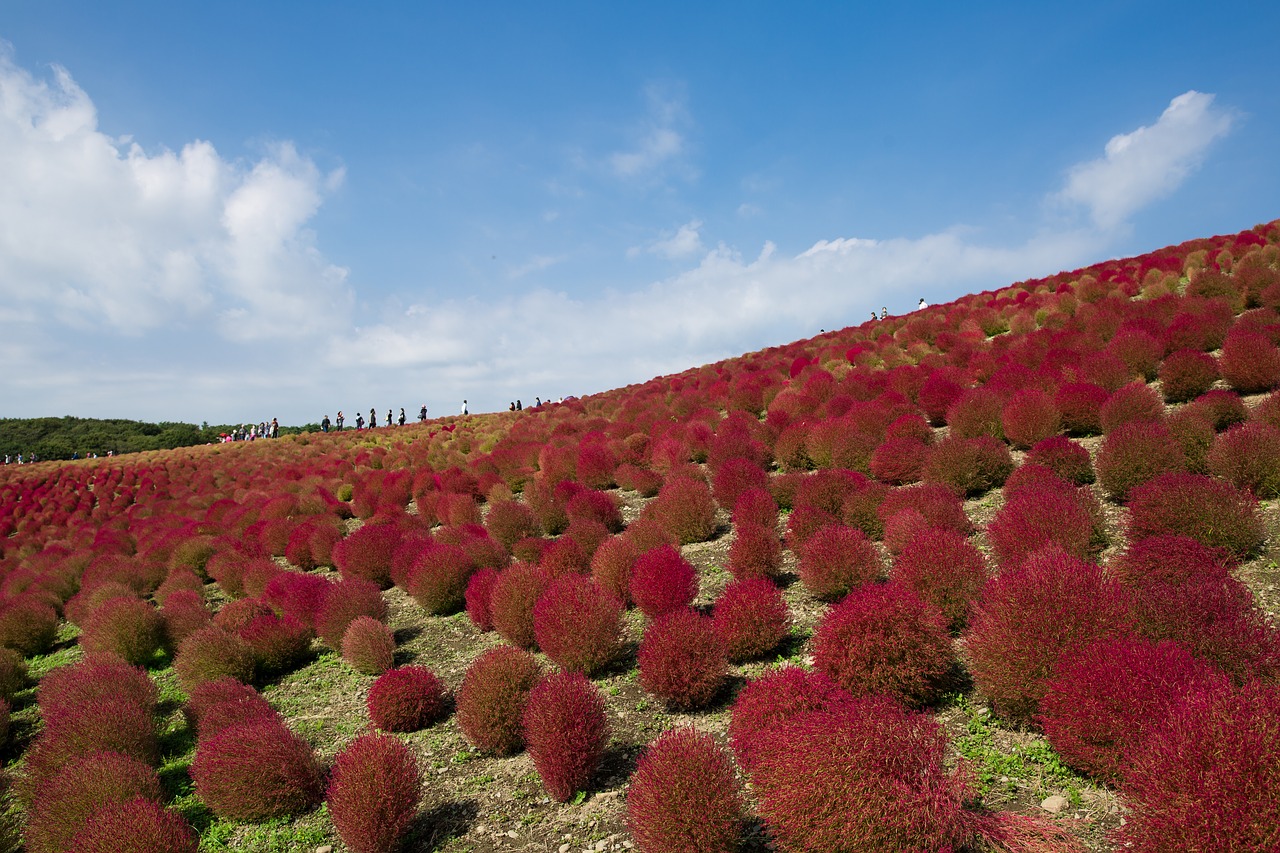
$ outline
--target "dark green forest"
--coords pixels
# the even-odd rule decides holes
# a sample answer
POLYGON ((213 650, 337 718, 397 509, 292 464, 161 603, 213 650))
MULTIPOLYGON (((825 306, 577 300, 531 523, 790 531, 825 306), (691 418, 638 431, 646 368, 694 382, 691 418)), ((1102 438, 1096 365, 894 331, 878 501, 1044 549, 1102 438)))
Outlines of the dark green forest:
MULTIPOLYGON (((40 460, 86 458, 95 453, 102 457, 113 451, 117 454, 182 447, 217 442, 220 434, 232 432, 232 425, 196 425, 178 422, 151 423, 121 419, 95 419, 66 416, 37 418, 0 418, 0 459, 8 455, 13 462, 19 453, 29 460, 34 453, 40 460)), ((318 425, 309 424, 302 427, 280 427, 281 435, 318 430, 318 425)))

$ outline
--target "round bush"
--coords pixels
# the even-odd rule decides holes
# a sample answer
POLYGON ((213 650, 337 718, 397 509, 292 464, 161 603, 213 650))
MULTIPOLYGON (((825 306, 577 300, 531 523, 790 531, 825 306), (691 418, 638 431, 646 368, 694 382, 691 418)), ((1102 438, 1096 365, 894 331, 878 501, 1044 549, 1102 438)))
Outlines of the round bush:
POLYGON ((1044 391, 1037 389, 1026 389, 1013 395, 1004 405, 1001 415, 1002 428, 1005 436, 1015 448, 1026 449, 1045 439, 1058 433, 1062 428, 1062 416, 1052 397, 1044 391))
POLYGON ((387 605, 376 582, 358 578, 346 578, 333 585, 328 593, 316 617, 316 632, 325 644, 334 649, 340 649, 342 637, 351 621, 360 616, 368 616, 381 621, 386 619, 387 605))
POLYGON ((125 700, 137 706, 150 716, 155 710, 158 699, 158 689, 145 671, 112 655, 87 655, 73 664, 57 667, 46 674, 39 682, 37 697, 42 714, 57 709, 74 709, 79 706, 100 699, 125 700))
POLYGON ((1001 715, 1014 721, 1031 722, 1059 658, 1096 640, 1133 633, 1129 594, 1116 583, 1105 580, 1101 568, 1057 551, 1045 551, 988 581, 976 605, 964 641, 970 669, 979 690, 988 697, 1001 715))
POLYGON ((464 548, 459 545, 436 543, 421 551, 407 573, 405 590, 427 612, 434 615, 443 615, 456 612, 464 606, 467 583, 475 567, 464 548))
POLYGON ((966 623, 971 606, 978 597, 988 576, 986 562, 981 552, 962 535, 950 530, 928 529, 916 534, 896 556, 891 573, 892 580, 914 591, 921 599, 939 610, 952 628, 959 628, 966 623))
POLYGON ((632 837, 641 853, 664 853, 681 850, 729 853, 737 850, 745 817, 745 808, 732 763, 711 736, 688 727, 666 731, 649 745, 640 759, 630 781, 627 796, 627 824, 632 837))
POLYGON ((540 669, 536 659, 526 651, 508 646, 500 646, 482 654, 474 660, 465 675, 457 696, 457 721, 466 739, 479 750, 497 755, 508 755, 519 751, 524 743, 520 721, 529 692, 540 677, 540 669))
POLYGON ((426 728, 445 716, 447 710, 445 686, 429 668, 421 666, 411 665, 388 670, 377 678, 371 687, 366 702, 371 721, 380 730, 394 732, 410 732, 426 728))
POLYGON ((767 489, 768 476, 764 469, 750 460, 740 457, 727 460, 717 471, 713 479, 713 493, 716 500, 722 508, 732 510, 743 493, 750 491, 767 489))
POLYGON ((760 746, 770 739, 769 730, 779 724, 795 718, 809 711, 825 709, 835 702, 850 698, 848 693, 820 671, 808 671, 796 666, 786 665, 766 670, 760 677, 750 681, 737 695, 733 706, 729 727, 730 745, 739 763, 747 773, 753 775, 760 746))
MULTIPOLYGON (((573 521, 562 536, 554 540, 550 540, 543 549, 538 562, 541 567, 553 578, 570 574, 584 574, 589 570, 591 555, 572 535, 575 526, 582 523, 578 521, 573 521)), ((608 532, 600 525, 599 532, 602 538, 607 537, 608 532)))
POLYGON ((18 652, 10 648, 0 647, 0 697, 11 702, 16 693, 26 686, 28 673, 26 663, 18 652))
POLYGON ((713 625, 730 662, 739 663, 763 657, 777 647, 787 635, 790 614, 780 591, 771 581, 763 578, 749 578, 732 581, 724 590, 714 604, 713 625))
POLYGON ((1202 416, 1216 433, 1239 423, 1259 417, 1261 405, 1251 413, 1238 394, 1232 391, 1218 389, 1205 392, 1184 408, 1202 416))
POLYGON ((353 853, 381 853, 393 849, 415 816, 421 796, 422 775, 412 750, 398 739, 389 735, 370 733, 358 737, 344 748, 336 757, 325 796, 331 818, 340 838, 353 853))
POLYGON ((324 789, 322 775, 309 745, 286 727, 278 718, 259 718, 228 728, 198 743, 190 771, 198 797, 219 817, 230 820, 257 821, 299 814, 309 810, 321 801, 324 789))
POLYGON ((928 527, 947 529, 966 535, 972 532, 972 524, 964 511, 963 503, 956 493, 942 483, 923 483, 889 491, 877 505, 875 512, 882 526, 903 510, 914 510, 922 516, 928 527))
POLYGON ((390 575, 392 562, 402 537, 401 531, 393 524, 367 523, 334 546, 332 554, 335 564, 344 577, 357 577, 372 581, 385 589, 391 585, 390 575))
POLYGON ((162 626, 163 645, 170 653, 174 653, 181 642, 193 633, 209 624, 212 617, 201 596, 193 592, 179 591, 169 595, 160 611, 162 626))
POLYGON ((1002 415, 1004 404, 1000 395, 990 389, 978 387, 964 390, 948 409, 946 415, 946 420, 950 428, 949 435, 959 438, 973 438, 984 436, 1003 439, 1002 415))
POLYGON ((1132 423, 1121 427, 1106 436, 1099 448, 1095 461, 1099 481, 1107 495, 1116 500, 1127 500, 1132 490, 1160 475, 1185 470, 1185 456, 1169 429, 1158 423, 1132 423))
POLYGON ((1058 435, 1044 439, 1033 446, 1026 456, 1025 463, 1041 465, 1051 470, 1064 481, 1078 485, 1084 485, 1094 482, 1094 473, 1088 451, 1078 443, 1064 436, 1058 435))
POLYGON ((371 617, 361 616, 352 621, 344 634, 341 646, 343 660, 356 670, 367 675, 380 675, 393 667, 394 663, 395 640, 391 630, 387 625, 371 617))
POLYGON ((157 803, 162 795, 159 782, 153 769, 141 761, 116 752, 99 751, 75 758, 37 786, 24 836, 27 851, 31 853, 61 853, 68 850, 80 850, 69 843, 96 811, 104 806, 128 802, 139 796, 157 803))
POLYGON ((237 633, 252 648, 255 658, 255 671, 258 675, 267 677, 284 673, 293 669, 310 656, 312 633, 304 624, 292 615, 278 616, 274 612, 255 617, 237 633))
POLYGON ((261 595, 262 600, 282 615, 292 616, 314 633, 317 618, 334 584, 322 575, 285 571, 274 576, 267 583, 261 595))
POLYGON ((246 683, 253 681, 256 665, 256 656, 251 646, 242 639, 215 624, 212 624, 195 632, 182 641, 174 657, 173 667, 183 688, 189 695, 201 683, 225 676, 229 676, 246 683))
POLYGON ((1130 494, 1128 536, 1132 540, 1164 534, 1185 535, 1211 547, 1222 548, 1241 560, 1256 554, 1265 540, 1265 531, 1256 500, 1225 481, 1195 474, 1172 473, 1162 475, 1135 489, 1130 494))
POLYGON ((637 653, 640 685, 648 692, 659 698, 668 709, 689 710, 704 707, 712 701, 728 677, 728 663, 725 652, 711 620, 688 608, 682 608, 668 612, 657 618, 646 628, 637 653))
POLYGON ((1194 350, 1184 349, 1172 353, 1165 358, 1159 369, 1159 377, 1162 395, 1165 401, 1171 403, 1184 403, 1196 398, 1210 389, 1219 376, 1217 360, 1208 354, 1194 350))
POLYGON ((1137 328, 1121 329, 1108 343, 1106 350, 1117 357, 1125 364, 1130 377, 1138 377, 1146 381, 1154 380, 1164 349, 1163 342, 1147 332, 1137 328))
POLYGON ((1280 350, 1267 335, 1245 329, 1236 329, 1228 334, 1222 346, 1222 352, 1219 363, 1223 379, 1235 390, 1242 394, 1254 394, 1270 391, 1280 386, 1280 350))
POLYGON ((1094 435, 1102 432, 1101 409, 1111 393, 1099 385, 1083 382, 1062 384, 1054 397, 1054 401, 1061 414, 1063 429, 1074 435, 1094 435))
POLYGON ((483 568, 474 572, 468 581, 466 590, 464 595, 467 613, 473 624, 482 631, 494 630, 491 603, 492 591, 500 572, 491 568, 483 568))
POLYGON ((21 595, 0 605, 0 647, 12 648, 26 656, 41 654, 50 649, 56 637, 58 616, 54 608, 31 595, 21 595))
POLYGON ((734 526, 734 536, 729 549, 729 570, 736 579, 767 578, 776 576, 780 570, 782 558, 782 544, 773 526, 763 526, 752 523, 745 522, 734 526))
POLYGON ((694 600, 698 591, 698 575, 696 570, 673 545, 665 545, 645 552, 637 560, 632 570, 630 581, 631 596, 636 605, 646 616, 653 618, 670 611, 686 607, 694 600))
POLYGON ((610 735, 603 697, 597 688, 580 673, 555 673, 542 677, 529 693, 521 718, 522 730, 527 749, 548 794, 557 802, 566 802, 589 782, 599 765, 610 735))
POLYGON ((591 559, 591 576, 600 587, 608 592, 625 605, 631 602, 630 587, 630 578, 635 563, 641 552, 632 539, 624 535, 610 537, 600 544, 591 559))
POLYGON ((1235 426, 1218 436, 1208 454, 1207 463, 1209 472, 1224 479, 1239 489, 1247 490, 1257 498, 1268 499, 1280 496, 1280 434, 1280 428, 1257 420, 1235 426))
POLYGON ((877 480, 892 485, 903 485, 919 481, 929 454, 929 445, 914 436, 889 437, 878 446, 871 456, 869 463, 869 471, 877 480))
POLYGON ((533 610, 539 598, 551 580, 550 575, 539 566, 522 563, 516 563, 502 571, 495 582, 490 597, 490 609, 494 628, 503 639, 515 646, 526 649, 533 648, 535 644, 533 610))
POLYGON ((1015 466, 1007 448, 1000 440, 987 436, 968 438, 949 436, 933 446, 922 474, 926 481, 943 484, 962 496, 975 496, 1002 485, 1015 466))
POLYGON ((95 810, 73 837, 68 848, 79 853, 198 853, 199 837, 181 815, 146 797, 135 797, 129 801, 104 805, 95 810))
POLYGON ((266 717, 275 717, 276 713, 264 697, 253 688, 229 678, 224 678, 203 684, 194 691, 187 705, 186 713, 199 739, 207 739, 227 728, 249 721, 266 717))
POLYGON ((1203 578, 1220 579, 1228 577, 1234 562, 1227 551, 1207 546, 1191 537, 1174 535, 1157 535, 1131 541, 1127 549, 1113 558, 1108 565, 1108 576, 1118 582, 1137 590, 1149 584, 1171 584, 1176 586, 1193 582, 1203 578))
POLYGON ((604 669, 620 656, 623 641, 622 626, 623 604, 599 587, 590 576, 566 575, 553 580, 537 601, 533 610, 535 639, 539 648, 562 669, 593 675, 604 669))
POLYGON ((1064 484, 1059 487, 1046 484, 1025 486, 1002 507, 987 527, 987 536, 1003 569, 1013 567, 1037 552, 1054 545, 1069 555, 1083 559, 1096 555, 1107 544, 1101 508, 1091 492, 1064 484))
POLYGON ((129 597, 115 597, 104 602, 93 611, 86 622, 79 642, 87 653, 106 653, 115 654, 127 662, 137 665, 147 663, 160 648, 163 640, 162 622, 159 612, 150 603, 129 597))
POLYGON ((709 540, 714 536, 717 529, 716 512, 717 506, 708 485, 702 480, 685 477, 679 477, 667 481, 659 491, 657 497, 646 509, 662 527, 682 545, 709 540))
POLYGON ((1108 434, 1127 424, 1140 423, 1158 423, 1164 418, 1164 405, 1158 394, 1143 383, 1130 383, 1112 393, 1100 409, 1100 420, 1103 432, 1108 434))
POLYGON ((509 550, 521 538, 540 536, 541 531, 533 512, 526 504, 512 500, 493 502, 485 519, 485 524, 492 537, 509 550))
POLYGON ((773 530, 776 529, 779 515, 777 502, 766 486, 758 489, 749 489, 739 495, 732 508, 732 523, 735 529, 740 525, 749 523, 773 530))
POLYGON ((838 524, 833 524, 822 528, 812 535, 801 549, 798 571, 802 584, 812 595, 825 600, 836 600, 860 585, 875 582, 881 571, 881 560, 873 544, 859 528, 838 524))

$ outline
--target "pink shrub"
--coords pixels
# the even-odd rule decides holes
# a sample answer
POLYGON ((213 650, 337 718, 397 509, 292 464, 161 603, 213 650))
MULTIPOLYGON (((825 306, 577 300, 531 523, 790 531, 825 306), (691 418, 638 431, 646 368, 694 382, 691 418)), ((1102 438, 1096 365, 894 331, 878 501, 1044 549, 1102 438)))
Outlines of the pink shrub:
POLYGON ((749 489, 739 494, 732 508, 732 522, 735 528, 743 524, 754 524, 772 530, 776 528, 778 519, 778 505, 766 486, 765 488, 749 489))
POLYGON ((1024 488, 1008 500, 987 527, 987 535, 1002 568, 1012 568, 1039 551, 1053 546, 1076 558, 1087 559, 1099 553, 1107 542, 1101 508, 1093 494, 1085 489, 1076 489, 1064 483, 1060 485, 1035 485, 1024 488))
POLYGON ((44 728, 25 756, 25 789, 29 793, 37 789, 42 782, 53 777, 71 760, 102 751, 119 753, 149 764, 158 761, 159 751, 155 722, 150 709, 142 706, 129 696, 100 696, 72 705, 60 705, 41 709, 44 728))
POLYGON ((352 668, 367 675, 379 675, 392 668, 395 648, 395 641, 391 629, 380 621, 368 616, 359 616, 349 624, 343 636, 341 647, 342 657, 352 668))
POLYGON ((733 458, 725 462, 716 473, 713 480, 713 493, 716 500, 722 508, 733 510, 741 495, 749 491, 767 489, 768 476, 764 469, 750 460, 742 458, 733 458))
POLYGON ((1112 559, 1108 566, 1108 576, 1117 581, 1138 590, 1149 584, 1167 584, 1180 585, 1205 578, 1220 579, 1228 577, 1233 561, 1225 550, 1210 547, 1190 537, 1174 535, 1157 535, 1132 541, 1126 550, 1112 559))
POLYGON ((292 616, 309 629, 314 631, 316 620, 334 584, 321 575, 288 571, 279 573, 268 582, 261 595, 262 600, 282 615, 292 616))
POLYGON ((1183 312, 1174 317, 1166 330, 1165 337, 1166 352, 1171 352, 1181 349, 1192 349, 1207 352, 1217 349, 1222 346, 1231 322, 1231 309, 1223 304, 1223 312, 1183 312))
POLYGON ((1275 849, 1280 840, 1272 794, 1280 783, 1280 692, 1271 686, 1252 686, 1241 691, 1213 690, 1190 694, 1146 739, 1146 748, 1133 755, 1124 773, 1123 788, 1133 807, 1119 839, 1134 853, 1159 853, 1170 850, 1258 851, 1275 849))
POLYGON ((1235 426, 1217 437, 1207 459, 1208 471, 1224 479, 1239 489, 1246 490, 1262 500, 1280 496, 1280 435, 1280 428, 1260 421, 1252 421, 1235 426))
POLYGON ((1211 390, 1204 393, 1184 408, 1204 417, 1216 433, 1250 419, 1256 419, 1261 412, 1262 405, 1250 413, 1237 393, 1226 390, 1211 390))
POLYGON ((394 732, 410 732, 425 728, 444 717, 447 711, 445 686, 431 670, 424 666, 409 665, 388 670, 379 676, 370 688, 366 703, 372 724, 380 730, 394 732))
POLYGON ((473 573, 468 581, 464 596, 466 611, 473 624, 482 631, 493 631, 493 622, 491 604, 492 591, 500 573, 490 568, 484 568, 473 573))
POLYGON ((310 746, 301 738, 287 729, 278 718, 265 718, 242 723, 198 743, 190 769, 197 795, 218 816, 229 820, 256 821, 302 813, 317 805, 323 797, 323 778, 310 746))
POLYGON ((343 634, 351 621, 360 616, 369 616, 382 622, 387 616, 387 605, 376 582, 357 578, 346 578, 333 585, 320 608, 316 620, 316 634, 332 649, 340 649, 343 634))
POLYGON ((623 605, 588 576, 566 575, 552 581, 537 601, 533 610, 535 639, 539 648, 562 669, 593 675, 604 669, 619 656, 622 646, 622 623, 623 605))
POLYGON ((1038 389, 1026 389, 1015 394, 1005 403, 1001 413, 1001 423, 1005 437, 1016 447, 1025 449, 1059 432, 1062 428, 1062 416, 1053 398, 1045 392, 1038 389))
POLYGON ((646 508, 663 528, 681 544, 705 541, 713 537, 717 528, 715 501, 707 484, 701 480, 682 477, 666 481, 653 502, 646 508))
POLYGON ((466 673, 457 695, 457 721, 464 736, 477 750, 497 755, 508 755, 519 751, 524 743, 521 720, 529 692, 540 677, 540 669, 536 659, 528 652, 508 646, 499 646, 482 654, 473 661, 466 673))
POLYGON ((617 501, 607 493, 588 489, 580 492, 572 497, 566 504, 566 515, 570 522, 571 527, 574 521, 584 520, 593 521, 603 525, 609 533, 619 533, 623 528, 623 521, 617 501))
POLYGON ((738 694, 734 703, 728 731, 731 747, 739 763, 749 775, 753 775, 761 745, 771 740, 770 729, 807 712, 826 709, 833 703, 850 699, 849 694, 821 671, 808 671, 796 666, 767 669, 764 674, 748 683, 738 694))
POLYGON ((1063 428, 1073 435, 1091 435, 1102 433, 1101 408, 1110 396, 1109 392, 1101 386, 1085 382, 1066 384, 1060 387, 1053 399, 1061 414, 1063 428))
POLYGON ((814 666, 854 696, 879 695, 890 696, 907 705, 918 706, 933 700, 954 660, 946 621, 939 610, 923 602, 910 588, 894 583, 857 588, 823 617, 813 636, 814 666))
POLYGON ((521 718, 522 731, 528 752, 548 794, 557 802, 567 802, 575 792, 585 787, 600 764, 610 733, 603 697, 595 686, 580 673, 555 673, 542 677, 529 693, 521 718))
POLYGON ((533 611, 537 601, 551 580, 550 575, 541 567, 517 562, 501 572, 494 584, 490 597, 490 608, 494 629, 509 643, 523 649, 533 648, 535 641, 533 611))
POLYGON ((1135 328, 1120 330, 1108 343, 1106 351, 1116 356, 1125 364, 1130 377, 1138 377, 1146 381, 1154 380, 1160 360, 1164 353, 1164 343, 1148 332, 1135 328))
MULTIPOLYGON (((583 574, 589 570, 591 555, 571 534, 575 526, 582 523, 578 521, 573 521, 562 536, 554 540, 549 541, 543 550, 538 564, 553 577, 574 574, 583 574)), ((602 538, 609 535, 601 526, 599 531, 602 538)))
POLYGON ((1011 720, 1030 721, 1037 711, 1053 669, 1060 657, 1095 641, 1131 633, 1130 597, 1120 585, 1105 580, 1101 568, 1059 552, 1045 551, 988 581, 975 607, 966 636, 966 654, 975 682, 1001 715, 1011 720))
POLYGON ((152 799, 141 796, 124 802, 116 802, 97 807, 72 838, 67 849, 83 853, 198 853, 199 837, 178 812, 165 808, 152 799))
POLYGON ((512 500, 494 502, 490 508, 485 523, 492 537, 509 549, 520 539, 540 535, 541 530, 533 512, 526 504, 512 500))
POLYGON ((882 525, 903 510, 915 510, 924 518, 928 526, 952 530, 968 536, 973 526, 964 511, 963 504, 958 495, 942 483, 923 483, 889 491, 877 506, 875 512, 882 525))
POLYGON ((887 486, 876 481, 869 481, 862 487, 847 495, 840 509, 840 518, 843 522, 857 527, 873 539, 881 538, 883 531, 883 523, 878 513, 883 500, 891 491, 887 486))
POLYGON ((255 658, 255 672, 262 676, 273 676, 290 671, 310 655, 312 632, 295 617, 288 615, 281 617, 272 612, 254 618, 239 631, 239 636, 252 648, 255 658))
POLYGON ((989 436, 970 438, 949 436, 933 446, 922 473, 926 481, 943 484, 962 496, 975 496, 1002 485, 1015 466, 1008 450, 1003 442, 989 436))
POLYGON ((1170 433, 1177 446, 1182 452, 1185 470, 1192 473, 1203 474, 1208 472, 1208 456, 1215 438, 1215 433, 1208 414, 1193 403, 1171 414, 1166 421, 1170 433))
POLYGON ((869 482, 866 476, 856 471, 836 468, 820 470, 804 476, 798 479, 792 505, 796 509, 807 507, 832 516, 838 516, 849 495, 863 488, 869 482))
POLYGON ((735 526, 733 539, 730 545, 728 569, 738 579, 774 577, 781 567, 782 544, 774 528, 750 523, 743 523, 735 526))
POLYGON ((344 577, 355 577, 371 580, 384 589, 391 585, 391 564, 402 537, 400 530, 392 524, 367 523, 348 536, 333 548, 333 558, 336 566, 344 577))
POLYGON ((1078 485, 1085 485, 1094 481, 1094 473, 1088 451, 1078 443, 1064 436, 1051 436, 1035 444, 1027 454, 1026 463, 1042 465, 1049 469, 1066 482, 1078 485))
POLYGON ((113 655, 88 655, 75 663, 58 667, 48 672, 40 681, 37 691, 37 699, 43 714, 55 709, 68 709, 100 699, 119 699, 127 701, 144 710, 148 716, 154 711, 158 697, 158 688, 141 668, 128 664, 113 655))
POLYGON ((61 853, 68 850, 79 850, 70 846, 71 841, 99 808, 128 802, 139 796, 156 803, 161 797, 161 789, 154 770, 139 760, 115 752, 101 751, 75 758, 37 786, 24 836, 29 853, 61 853))
POLYGON ((355 853, 381 853, 394 848, 416 814, 421 796, 422 775, 411 749, 393 736, 371 733, 356 738, 336 756, 325 797, 334 826, 345 845, 355 853))
POLYGON ((918 534, 897 554, 891 573, 892 580, 912 590, 923 600, 939 610, 952 628, 959 628, 966 623, 971 606, 978 597, 989 574, 983 554, 961 534, 949 530, 929 529, 918 534))
POLYGON ((642 554, 637 560, 633 568, 630 581, 631 599, 646 616, 653 618, 665 613, 688 606, 698 594, 698 575, 696 569, 682 557, 676 548, 668 545, 653 549, 642 554))
POLYGON ((1095 460, 1098 479, 1108 496, 1121 501, 1127 500, 1132 490, 1161 475, 1185 470, 1185 455, 1167 427, 1157 423, 1132 423, 1119 428, 1105 437, 1098 451, 1095 460))
POLYGON ((946 413, 964 391, 964 387, 942 371, 933 371, 921 386, 916 398, 933 426, 942 426, 946 421, 946 413))
POLYGON ((273 716, 275 712, 261 695, 251 687, 228 676, 211 681, 204 682, 192 691, 185 709, 189 723, 197 732, 198 737, 206 738, 232 725, 262 716, 273 716))
POLYGON ((801 548, 798 572, 801 582, 809 592, 820 599, 829 600, 838 599, 856 587, 874 582, 881 572, 881 560, 873 544, 859 528, 834 523, 817 531, 801 548))
POLYGON ((467 584, 475 567, 464 548, 458 545, 436 543, 422 550, 412 564, 405 580, 405 590, 428 614, 441 615, 456 612, 464 606, 467 584))
POLYGON ((640 554, 640 550, 629 536, 620 535, 604 540, 596 550, 592 557, 590 569, 591 576, 599 586, 625 605, 631 601, 630 590, 630 578, 633 567, 640 554))
POLYGON ((658 697, 668 709, 687 710, 704 707, 711 702, 727 679, 728 669, 726 654, 711 620, 688 608, 680 608, 666 613, 655 619, 646 629, 637 653, 640 685, 648 692, 658 697))
POLYGON ((960 438, 975 438, 981 436, 987 436, 999 439, 1004 439, 1002 421, 1003 401, 997 393, 985 388, 971 388, 964 391, 947 410, 946 420, 950 428, 950 435, 960 438))
POLYGON ((1126 638, 1097 642, 1058 662, 1041 703, 1039 720, 1052 747, 1069 764, 1098 779, 1115 783, 1130 756, 1142 750, 1145 740, 1183 697, 1197 692, 1226 686, 1226 679, 1214 667, 1197 659, 1176 643, 1126 638))
POLYGON ((131 664, 140 665, 149 661, 160 648, 163 641, 163 624, 160 614, 151 604, 132 597, 115 597, 104 602, 93 611, 86 622, 79 642, 86 653, 106 653, 115 654, 131 664))
POLYGON ((1100 420, 1103 432, 1109 434, 1115 431, 1122 426, 1135 423, 1158 423, 1164 419, 1164 405, 1158 394, 1148 386, 1141 383, 1130 383, 1112 393, 1100 409, 1100 420))
POLYGON ((188 591, 177 591, 169 595, 160 611, 162 625, 163 645, 170 653, 175 652, 181 641, 210 622, 211 615, 199 594, 188 591))
POLYGON ((54 608, 32 595, 21 595, 0 604, 0 647, 12 648, 26 656, 41 654, 49 650, 56 637, 58 616, 54 608))
POLYGON ((888 438, 875 449, 869 461, 869 471, 877 480, 892 485, 903 485, 919 481, 929 454, 929 445, 917 438, 908 436, 888 438))
POLYGON ((761 658, 778 646, 786 636, 789 622, 788 609, 779 589, 769 580, 762 578, 747 578, 734 581, 726 587, 714 604, 713 625, 730 662, 738 663, 761 658))
POLYGON ((1208 391, 1219 376, 1217 360, 1208 354, 1195 350, 1183 349, 1172 353, 1165 358, 1159 369, 1159 377, 1162 395, 1165 401, 1171 403, 1180 403, 1189 401, 1208 391))
POLYGON ((821 509, 805 504, 796 507, 790 514, 787 521, 786 543, 788 548, 797 552, 802 551, 806 543, 820 530, 839 523, 839 517, 821 509))
POLYGON ((1254 394, 1270 391, 1280 386, 1280 350, 1267 335, 1244 329, 1236 329, 1228 334, 1222 346, 1222 352, 1219 363, 1223 379, 1235 390, 1242 394, 1254 394))
POLYGON ((647 747, 631 778, 627 796, 627 822, 630 833, 641 853, 666 853, 678 850, 703 851, 707 853, 732 853, 737 850, 745 817, 745 807, 732 763, 711 736, 687 727, 667 731, 647 747))
POLYGON ((1242 559, 1257 553, 1266 536, 1256 500, 1225 481, 1195 474, 1171 473, 1162 475, 1130 492, 1128 534, 1131 540, 1166 534, 1189 536, 1211 547, 1221 548, 1242 559))
POLYGON ((253 680, 256 664, 256 657, 251 646, 239 637, 212 623, 190 635, 180 644, 174 657, 173 666, 180 682, 187 693, 191 693, 201 683, 228 676, 247 683, 253 680))

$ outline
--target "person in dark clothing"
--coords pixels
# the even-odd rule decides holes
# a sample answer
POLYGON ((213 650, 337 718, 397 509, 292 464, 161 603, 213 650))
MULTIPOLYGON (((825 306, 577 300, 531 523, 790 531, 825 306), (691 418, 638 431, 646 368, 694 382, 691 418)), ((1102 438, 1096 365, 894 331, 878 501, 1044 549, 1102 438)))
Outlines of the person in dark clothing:
POLYGON ((398 423, 399 426, 403 426, 406 421, 406 415, 405 411, 403 407, 401 407, 399 412, 398 423))
POLYGON ((321 422, 321 428, 322 432, 326 433, 329 431, 331 423, 328 415, 326 414, 323 418, 321 422))
POLYGON ((364 426, 364 419, 362 414, 357 414, 356 425, 357 430, 362 430, 364 426))
POLYGON ((340 409, 336 415, 335 424, 337 431, 342 431, 344 426, 344 414, 340 409))
POLYGON ((375 409, 371 407, 369 419, 368 423, 370 428, 373 429, 377 428, 378 425, 376 411, 375 409))
POLYGON ((426 422, 428 410, 427 407, 424 403, 420 410, 419 414, 419 418, 420 422, 426 422))

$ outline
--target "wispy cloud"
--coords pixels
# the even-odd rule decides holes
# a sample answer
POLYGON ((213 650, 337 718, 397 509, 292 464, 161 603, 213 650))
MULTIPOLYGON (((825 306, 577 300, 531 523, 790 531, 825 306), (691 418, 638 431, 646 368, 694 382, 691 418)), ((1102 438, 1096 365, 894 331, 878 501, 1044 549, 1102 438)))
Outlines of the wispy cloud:
POLYGON ((661 237, 644 247, 634 247, 628 251, 628 257, 635 257, 645 252, 671 260, 679 260, 689 258, 705 250, 699 233, 703 223, 695 219, 679 227, 674 233, 666 232, 661 237))
POLYGON ((552 267, 566 260, 566 256, 562 255, 551 256, 545 255, 538 255, 511 269, 508 273, 508 278, 515 280, 552 267))
POLYGON ((1096 226, 1111 229, 1125 222, 1135 212, 1155 200, 1172 194, 1201 163, 1212 143, 1229 133, 1236 121, 1236 116, 1232 111, 1214 106, 1214 95, 1191 90, 1174 98, 1154 124, 1112 137, 1106 145, 1104 157, 1071 168, 1065 187, 1057 196, 1058 201, 1087 207, 1096 226))
POLYGON ((623 150, 612 153, 607 159, 611 169, 618 178, 631 179, 648 177, 674 164, 679 165, 687 150, 687 143, 684 131, 689 122, 685 96, 681 88, 653 84, 646 89, 647 117, 634 128, 632 143, 623 150))

